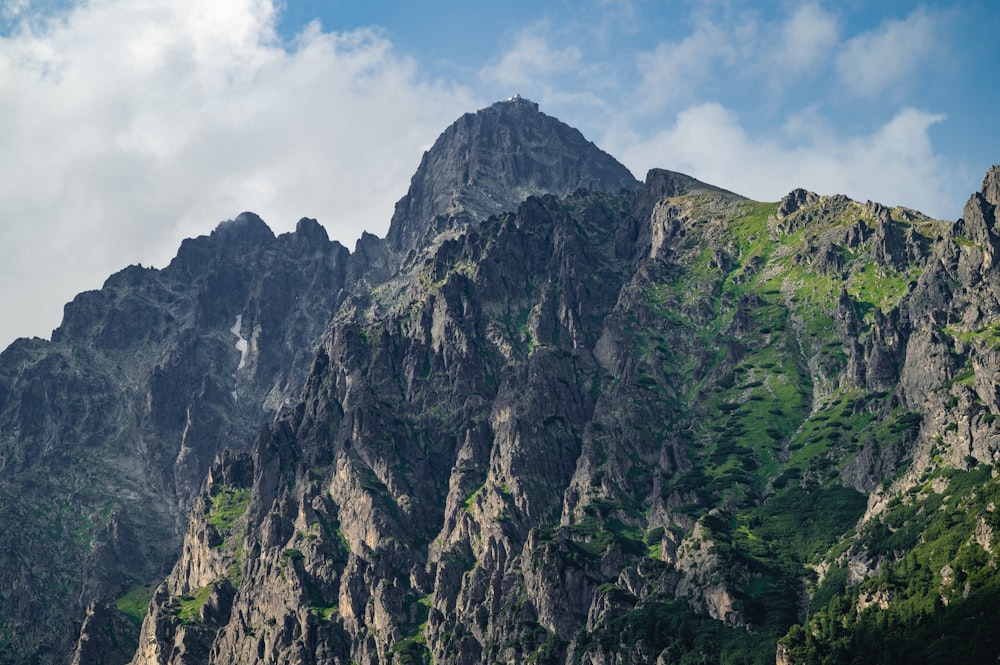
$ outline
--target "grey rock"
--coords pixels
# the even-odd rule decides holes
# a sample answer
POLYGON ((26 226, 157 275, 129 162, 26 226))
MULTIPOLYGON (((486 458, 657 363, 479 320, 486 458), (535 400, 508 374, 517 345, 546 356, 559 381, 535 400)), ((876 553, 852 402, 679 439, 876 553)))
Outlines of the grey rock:
POLYGON ((981 189, 984 198, 994 206, 1000 206, 1000 166, 994 165, 989 169, 985 175, 981 189))
POLYGON ((796 212, 803 207, 809 205, 816 203, 819 199, 818 195, 798 187, 781 199, 777 213, 778 219, 786 217, 796 212))
POLYGON ((391 249, 400 254, 428 245, 435 236, 450 229, 459 230, 469 223, 478 223, 490 216, 514 209, 529 196, 543 194, 568 195, 579 189, 616 193, 621 190, 635 190, 639 184, 626 168, 584 138, 580 132, 539 111, 538 105, 519 96, 463 116, 448 128, 424 155, 406 194, 397 204, 386 239, 391 249))

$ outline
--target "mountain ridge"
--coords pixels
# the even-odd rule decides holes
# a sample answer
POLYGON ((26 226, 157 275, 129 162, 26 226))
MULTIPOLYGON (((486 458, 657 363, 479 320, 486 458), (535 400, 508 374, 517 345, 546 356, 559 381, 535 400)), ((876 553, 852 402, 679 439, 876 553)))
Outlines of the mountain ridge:
MULTIPOLYGON (((830 580, 850 569, 854 588, 877 582, 881 541, 870 539, 879 514, 869 511, 866 528, 853 532, 867 508, 893 496, 888 481, 908 464, 925 475, 928 463, 919 461, 924 418, 910 409, 941 385, 961 404, 960 359, 924 350, 935 334, 920 328, 906 298, 936 283, 927 277, 954 246, 942 224, 905 210, 795 192, 779 204, 761 204, 687 180, 654 171, 648 181, 672 194, 529 198, 514 214, 494 218, 437 247, 395 306, 367 319, 342 322, 326 337, 302 404, 259 442, 245 545, 258 557, 243 569, 253 594, 235 593, 228 621, 177 622, 171 599, 218 587, 211 574, 194 580, 169 579, 146 622, 137 663, 183 662, 183 651, 212 651, 211 662, 276 661, 286 657, 348 662, 682 662, 712 638, 719 657, 744 653, 747 662, 810 662, 810 654, 837 648, 794 631, 804 616, 801 564, 836 549, 838 533, 852 546, 807 585, 812 598, 841 598, 830 580), (744 287, 780 268, 785 275, 777 289, 744 287), (697 332, 706 328, 725 341, 718 350, 697 332), (536 266, 535 271, 497 271, 504 266, 536 266), (777 326, 788 339, 771 344, 777 326), (816 305, 833 308, 817 318, 816 305), (769 429, 756 423, 770 413, 769 429)), ((962 478, 971 464, 953 452, 944 470, 962 478)), ((972 451, 987 464, 995 455, 988 443, 972 451)), ((992 640, 972 644, 973 654, 990 654, 992 640)), ((918 307, 937 307, 944 301, 930 292, 918 307)), ((987 553, 997 546, 991 535, 980 539, 987 553)), ((905 474, 896 480, 901 492, 909 492, 905 474)))
POLYGON ((184 241, 174 261, 161 270, 131 266, 109 277, 101 291, 84 292, 67 305, 63 321, 50 340, 20 340, 0 354, 0 467, 5 473, 0 501, 10 527, 0 537, 8 564, 0 580, 2 662, 59 661, 75 639, 70 620, 96 599, 113 597, 123 586, 155 579, 176 555, 189 508, 216 453, 223 447, 245 448, 270 414, 295 398, 313 355, 311 349, 339 295, 345 274, 346 250, 305 221, 296 233, 275 236, 256 215, 244 215, 207 236, 184 241), (235 345, 242 336, 247 346, 245 355, 235 345))
MULTIPOLYGON (((363 235, 352 255, 311 219, 279 237, 250 212, 183 246, 163 271, 130 267, 70 304, 53 342, 19 341, 0 354, 0 461, 5 509, 42 534, 29 544, 9 531, 3 551, 35 553, 21 578, 89 560, 82 589, 63 578, 17 585, 17 568, 0 577, 0 662, 147 663, 348 662, 672 663, 707 657, 745 662, 811 663, 852 653, 888 662, 868 641, 877 620, 891 622, 893 650, 916 657, 932 641, 931 658, 993 659, 1000 648, 988 634, 941 646, 940 626, 989 627, 988 606, 1000 591, 989 561, 1000 549, 996 513, 1000 358, 996 220, 1000 168, 991 169, 955 225, 911 211, 796 190, 777 203, 759 203, 684 175, 654 168, 641 184, 573 130, 565 141, 537 141, 519 166, 502 161, 508 147, 526 145, 506 113, 545 135, 567 131, 528 100, 512 99, 459 119, 423 158, 385 240, 363 235), (593 167, 563 168, 547 193, 533 176, 551 146, 568 146, 593 167), (470 182, 457 166, 466 124, 481 132, 484 166, 470 182), (96 473, 94 459, 119 472, 138 499, 96 473), (60 635, 19 627, 40 616, 62 626, 60 635), (606 173, 602 193, 577 186, 589 172, 606 173), (67 589, 78 598, 71 607, 38 608, 67 589), (64 524, 86 525, 77 545, 64 524)), ((542 163, 564 163, 558 148, 542 163)))

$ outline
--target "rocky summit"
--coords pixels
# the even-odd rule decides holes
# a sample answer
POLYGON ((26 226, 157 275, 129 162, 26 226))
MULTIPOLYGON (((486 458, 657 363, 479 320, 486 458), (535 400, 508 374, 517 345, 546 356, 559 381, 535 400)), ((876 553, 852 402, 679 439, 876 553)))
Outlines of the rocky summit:
POLYGON ((616 193, 622 190, 633 191, 640 184, 625 167, 585 138, 579 131, 539 111, 537 103, 515 96, 474 113, 465 114, 446 129, 422 159, 406 195, 397 203, 386 240, 397 253, 424 249, 443 231, 450 229, 456 233, 493 215, 513 211, 530 196, 549 194, 563 197, 580 190, 616 193))
POLYGON ((913 210, 795 189, 779 202, 756 202, 679 173, 655 169, 639 184, 623 166, 527 99, 514 98, 458 119, 424 156, 384 240, 366 234, 351 254, 310 219, 278 237, 249 212, 184 245, 166 269, 128 268, 72 302, 51 342, 21 339, 0 355, 0 553, 0 662, 151 665, 273 663, 548 663, 561 664, 994 662, 1000 654, 1000 511, 1000 228, 1000 167, 993 167, 956 222, 933 220, 913 210))

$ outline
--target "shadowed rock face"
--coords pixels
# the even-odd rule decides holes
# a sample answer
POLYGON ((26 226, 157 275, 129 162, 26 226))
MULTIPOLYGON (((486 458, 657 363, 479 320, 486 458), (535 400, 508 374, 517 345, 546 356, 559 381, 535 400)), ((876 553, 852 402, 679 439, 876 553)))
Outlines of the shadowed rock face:
POLYGON ((551 194, 566 196, 579 189, 613 193, 635 189, 640 185, 625 167, 584 138, 579 131, 539 111, 537 104, 517 96, 474 113, 465 114, 449 127, 424 155, 411 183, 408 193, 398 202, 387 237, 390 247, 400 254, 429 245, 438 233, 462 228, 465 224, 481 222, 491 215, 512 211, 530 195, 551 194))
MULTIPOLYGON (((201 490, 208 467, 223 447, 247 449, 255 433, 284 405, 297 400, 320 335, 343 294, 348 255, 314 220, 301 220, 295 233, 276 237, 257 216, 247 213, 221 225, 209 236, 185 241, 169 266, 161 270, 132 266, 110 277, 101 290, 83 293, 66 306, 64 321, 51 340, 18 340, 0 355, 0 509, 5 528, 0 533, 4 562, 0 573, 0 663, 59 662, 70 648, 71 625, 93 601, 113 599, 133 586, 157 579, 177 555, 191 502, 201 490)), ((122 621, 108 623, 108 608, 90 607, 80 659, 103 650, 102 641, 120 636, 122 621)))

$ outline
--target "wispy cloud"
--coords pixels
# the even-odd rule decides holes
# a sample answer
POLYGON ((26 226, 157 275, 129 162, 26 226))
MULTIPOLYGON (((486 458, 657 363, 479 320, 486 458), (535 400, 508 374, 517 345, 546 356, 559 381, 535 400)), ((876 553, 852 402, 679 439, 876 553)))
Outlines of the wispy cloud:
POLYGON ((637 65, 641 78, 639 89, 639 110, 648 113, 656 112, 672 104, 698 95, 712 78, 709 74, 713 69, 722 66, 729 66, 735 61, 737 53, 736 42, 728 30, 711 22, 701 22, 693 33, 676 42, 662 42, 651 52, 638 54, 637 65))
POLYGON ((540 23, 517 34, 510 45, 496 62, 489 64, 482 69, 481 75, 488 80, 512 88, 536 88, 548 82, 555 75, 563 74, 572 70, 579 65, 582 55, 581 49, 573 45, 561 48, 552 45, 549 24, 540 23))
POLYGON ((31 0, 6 0, 0 7, 0 19, 10 20, 15 19, 18 17, 29 8, 31 4, 31 0))
POLYGON ((731 12, 724 3, 719 11, 703 6, 696 12, 694 29, 682 38, 662 41, 652 50, 639 54, 636 65, 642 79, 638 92, 640 112, 652 113, 718 95, 720 80, 756 80, 767 84, 772 94, 782 92, 800 79, 818 76, 832 59, 839 38, 840 28, 836 17, 814 2, 800 6, 787 16, 766 20, 753 12, 731 12))
POLYGON ((817 4, 811 3, 800 6, 785 20, 778 23, 774 41, 775 47, 769 60, 780 71, 801 75, 824 64, 831 59, 835 47, 839 40, 840 28, 836 18, 817 4))
POLYGON ((944 205, 962 196, 953 174, 931 142, 931 128, 945 120, 945 116, 882 99, 881 119, 847 125, 831 119, 842 110, 844 88, 859 95, 874 95, 906 86, 922 74, 941 43, 932 15, 919 9, 903 20, 885 22, 872 31, 845 35, 842 19, 815 1, 766 18, 738 3, 722 2, 692 8, 693 27, 686 36, 664 40, 637 59, 639 79, 634 95, 641 102, 612 122, 603 137, 602 144, 641 177, 652 166, 678 170, 758 199, 778 199, 796 186, 913 207, 948 219, 961 213, 944 205), (645 120, 657 117, 658 127, 645 120))
POLYGON ((941 21, 919 8, 903 20, 888 20, 875 30, 857 35, 846 42, 836 61, 837 71, 843 84, 851 91, 860 96, 872 96, 883 93, 896 87, 912 84, 922 68, 940 56, 941 41, 936 30, 941 21))

